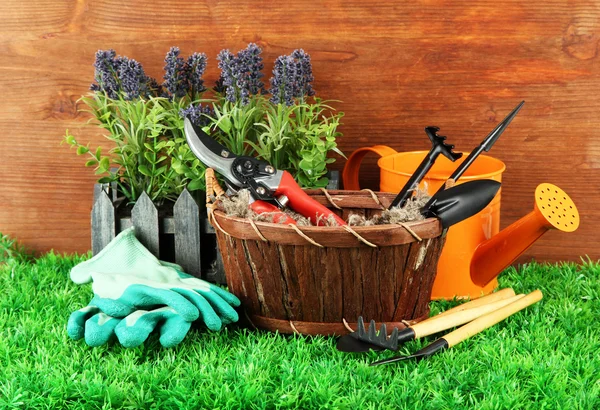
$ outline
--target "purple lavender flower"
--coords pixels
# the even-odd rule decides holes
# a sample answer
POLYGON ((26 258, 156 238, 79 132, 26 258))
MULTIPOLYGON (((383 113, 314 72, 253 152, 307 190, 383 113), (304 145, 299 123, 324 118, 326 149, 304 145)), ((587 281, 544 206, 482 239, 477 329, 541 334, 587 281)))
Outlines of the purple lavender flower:
POLYGON ((119 66, 118 75, 125 100, 130 100, 148 95, 147 78, 141 64, 135 60, 123 57, 119 66))
POLYGON ((273 76, 270 80, 270 91, 272 95, 270 101, 275 104, 285 104, 288 106, 294 105, 295 90, 294 83, 296 66, 294 59, 290 56, 283 55, 278 57, 275 61, 273 71, 273 76))
POLYGON ((240 101, 242 105, 248 104, 250 96, 264 91, 264 85, 260 79, 265 75, 261 71, 263 67, 261 54, 262 50, 256 44, 250 43, 246 49, 240 51, 235 55, 225 48, 219 53, 217 58, 219 62, 218 67, 222 70, 221 77, 223 80, 227 100, 233 103, 240 101))
POLYGON ((226 92, 226 99, 234 104, 239 97, 239 93, 237 89, 237 79, 240 75, 240 74, 236 58, 228 49, 223 49, 218 53, 217 60, 219 61, 218 66, 222 70, 221 76, 226 92))
POLYGON ((249 43, 247 48, 238 52, 238 57, 240 61, 240 65, 245 69, 245 76, 247 89, 250 94, 258 94, 263 90, 264 84, 260 79, 265 75, 261 71, 264 67, 261 56, 260 55, 262 51, 259 46, 253 43, 249 43))
POLYGON ((315 94, 311 84, 314 80, 310 56, 301 49, 297 49, 292 52, 291 57, 296 60, 296 97, 311 96, 315 94))
POLYGON ((207 66, 207 58, 206 54, 202 53, 193 53, 188 59, 186 64, 189 75, 189 84, 191 88, 192 95, 205 91, 203 76, 207 66))
POLYGON ((116 51, 111 49, 109 50, 98 50, 95 56, 95 61, 94 65, 95 69, 95 80, 97 84, 94 84, 89 88, 93 91, 104 91, 111 98, 118 98, 118 95, 120 88, 118 77, 118 72, 122 59, 123 58, 116 58, 116 51))
POLYGON ((187 94, 189 73, 183 58, 179 57, 180 51, 178 47, 171 47, 165 58, 165 64, 164 68, 165 72, 163 85, 166 91, 172 98, 177 97, 182 97, 187 94))
POLYGON ((214 113, 213 109, 209 106, 203 106, 200 104, 195 106, 191 105, 188 107, 179 111, 179 115, 183 118, 189 118, 192 123, 197 126, 202 127, 207 126, 210 122, 210 117, 214 117, 214 113))
POLYGON ((284 104, 291 106, 296 98, 303 100, 306 96, 311 96, 315 94, 311 84, 314 79, 309 55, 305 53, 301 48, 293 51, 289 56, 285 55, 281 56, 276 59, 273 71, 273 76, 270 80, 270 91, 272 95, 270 101, 276 104, 284 104))

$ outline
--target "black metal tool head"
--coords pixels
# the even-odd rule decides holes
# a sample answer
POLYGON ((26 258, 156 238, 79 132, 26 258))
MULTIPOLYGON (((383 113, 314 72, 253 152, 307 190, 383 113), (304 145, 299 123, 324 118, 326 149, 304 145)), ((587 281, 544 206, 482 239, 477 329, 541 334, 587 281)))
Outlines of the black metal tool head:
POLYGON ((238 157, 225 147, 213 139, 208 135, 199 127, 195 125, 186 117, 184 120, 184 131, 189 147, 196 157, 207 167, 213 168, 223 176, 229 184, 240 187, 244 184, 232 173, 232 165, 238 157))
POLYGON ((395 326, 389 337, 387 334, 387 327, 384 322, 377 333, 375 320, 371 320, 368 331, 366 330, 362 316, 358 319, 357 331, 343 336, 338 339, 336 346, 337 350, 345 352, 350 352, 355 353, 366 352, 370 350, 378 351, 386 349, 391 350, 397 350, 399 345, 406 342, 414 339, 416 335, 413 329, 409 327, 399 330, 395 326))
POLYGON ((371 350, 376 351, 381 351, 386 349, 380 346, 375 345, 365 341, 354 338, 352 333, 339 337, 336 344, 336 348, 338 351, 350 353, 362 353, 367 352, 371 350))
POLYGON ((492 200, 500 188, 501 184, 499 182, 491 180, 476 180, 467 182, 439 192, 435 194, 421 210, 421 214, 427 217, 435 217, 439 218, 444 229, 453 225, 476 214, 485 208, 492 200))
POLYGON ((428 137, 432 143, 434 148, 441 154, 448 158, 452 162, 462 157, 463 153, 459 153, 451 152, 455 145, 448 144, 444 141, 448 138, 445 136, 440 136, 436 133, 441 129, 436 126, 429 126, 425 127, 425 131, 428 137))
POLYGON ((376 322, 373 320, 370 321, 369 328, 365 329, 364 321, 361 315, 359 317, 356 332, 350 334, 356 339, 368 342, 377 346, 392 350, 398 350, 398 328, 394 327, 392 333, 388 338, 387 331, 386 323, 382 323, 378 332, 376 328, 376 322))
POLYGON ((273 194, 278 187, 283 173, 275 168, 265 161, 246 156, 238 156, 205 133, 201 128, 193 124, 187 116, 184 120, 184 131, 189 147, 196 157, 205 165, 214 169, 224 177, 229 188, 235 191, 242 188, 249 189, 254 199, 265 200, 273 200, 273 194))
POLYGON ((487 136, 482 144, 482 148, 487 152, 489 151, 500 136, 508 126, 523 106, 526 101, 523 101, 517 105, 506 118, 495 127, 487 136))
POLYGON ((410 359, 414 359, 418 361, 433 355, 449 347, 448 342, 444 338, 440 338, 430 344, 424 348, 418 351, 411 355, 405 356, 398 356, 374 362, 369 365, 371 366, 375 366, 393 363, 410 359))

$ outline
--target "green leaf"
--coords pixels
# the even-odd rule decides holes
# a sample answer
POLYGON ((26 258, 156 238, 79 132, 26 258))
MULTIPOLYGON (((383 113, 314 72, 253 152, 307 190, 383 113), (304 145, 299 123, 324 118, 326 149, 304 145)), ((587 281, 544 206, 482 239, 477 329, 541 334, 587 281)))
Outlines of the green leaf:
POLYGON ((67 132, 65 136, 64 135, 64 140, 67 144, 71 145, 75 145, 76 143, 76 141, 74 137, 68 133, 68 129, 67 132))
POLYGON ((100 174, 101 173, 108 172, 110 165, 110 161, 108 157, 103 157, 100 161, 98 170, 100 174))
POLYGON ((88 160, 85 164, 86 167, 91 167, 96 166, 98 165, 98 161, 96 160, 88 160))
POLYGON ((86 146, 79 146, 77 149, 77 153, 78 155, 82 155, 90 151, 89 150, 86 146))
POLYGON ((204 190, 205 188, 204 180, 202 179, 197 179, 190 181, 190 182, 187 187, 188 190, 191 191, 200 190, 204 190))
POLYGON ((138 166, 138 171, 142 174, 146 176, 152 176, 152 174, 150 170, 149 170, 147 166, 142 164, 138 166))
POLYGON ((101 159, 102 148, 100 147, 99 146, 96 150, 95 156, 97 161, 100 161, 101 159))

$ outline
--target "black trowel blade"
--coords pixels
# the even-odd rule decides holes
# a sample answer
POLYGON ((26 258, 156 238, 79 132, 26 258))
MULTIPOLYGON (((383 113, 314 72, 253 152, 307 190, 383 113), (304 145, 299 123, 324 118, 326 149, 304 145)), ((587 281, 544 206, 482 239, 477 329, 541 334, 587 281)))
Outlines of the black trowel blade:
POLYGON ((460 184, 435 194, 421 210, 422 214, 427 217, 435 217, 439 218, 442 224, 443 228, 447 228, 472 216, 478 213, 486 207, 493 200, 501 185, 499 182, 491 180, 476 180, 460 184))

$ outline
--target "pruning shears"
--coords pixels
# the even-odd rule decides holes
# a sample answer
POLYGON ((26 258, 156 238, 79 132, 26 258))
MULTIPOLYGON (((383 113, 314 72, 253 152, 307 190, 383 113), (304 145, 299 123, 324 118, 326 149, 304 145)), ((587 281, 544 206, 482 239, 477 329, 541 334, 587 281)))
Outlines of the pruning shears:
POLYGON ((190 148, 197 158, 207 166, 214 169, 222 175, 228 188, 233 192, 243 189, 249 189, 252 198, 249 207, 258 214, 267 213, 273 213, 275 222, 295 224, 295 221, 280 210, 289 205, 293 210, 310 219, 314 225, 324 225, 326 220, 332 216, 339 225, 346 225, 345 221, 323 205, 313 199, 302 190, 289 172, 276 169, 267 162, 248 156, 238 156, 213 139, 200 128, 195 125, 186 117, 184 123, 184 131, 190 148))

